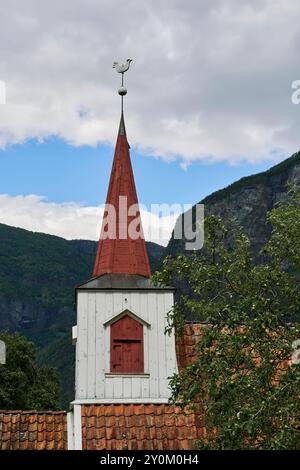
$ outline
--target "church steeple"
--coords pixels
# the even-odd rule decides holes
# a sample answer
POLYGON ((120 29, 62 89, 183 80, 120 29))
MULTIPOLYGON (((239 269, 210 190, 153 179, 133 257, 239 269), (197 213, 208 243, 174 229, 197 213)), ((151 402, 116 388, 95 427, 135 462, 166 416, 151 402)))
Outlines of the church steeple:
POLYGON ((98 277, 105 274, 116 274, 139 275, 149 278, 151 274, 150 266, 143 232, 141 219, 138 207, 138 200, 136 191, 129 150, 130 148, 127 140, 123 109, 123 96, 128 92, 123 86, 123 73, 121 70, 122 76, 122 86, 119 90, 119 93, 122 97, 122 107, 121 116, 114 157, 107 196, 104 216, 93 273, 93 277, 98 277), (114 207, 114 211, 110 210, 114 207))
MULTIPOLYGON (((89 407, 90 416, 99 417, 105 404, 112 406, 139 405, 153 410, 157 404, 167 406, 171 393, 168 379, 178 372, 174 331, 167 335, 165 333, 168 315, 174 304, 174 287, 154 284, 150 278, 150 267, 138 207, 138 202, 125 127, 125 122, 122 106, 121 116, 101 233, 92 279, 77 287, 75 296, 76 301, 77 324, 72 330, 72 337, 76 345, 75 399, 72 403, 73 409, 68 416, 68 436, 75 436, 69 447, 80 450, 86 441, 85 426, 81 421, 89 407), (109 231, 116 228, 116 237, 109 231), (132 224, 135 230, 131 230, 132 224)), ((128 62, 123 66, 115 65, 121 74, 129 68, 128 62)), ((95 448, 101 445, 97 437, 93 440, 95 448)), ((126 89, 122 86, 119 91, 122 97, 126 94, 126 89)))

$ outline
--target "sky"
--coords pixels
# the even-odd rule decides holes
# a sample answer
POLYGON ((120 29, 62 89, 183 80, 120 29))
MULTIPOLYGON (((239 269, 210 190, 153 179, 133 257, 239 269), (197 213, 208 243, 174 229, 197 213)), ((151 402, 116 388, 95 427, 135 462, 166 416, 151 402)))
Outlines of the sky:
POLYGON ((299 125, 300 107, 292 103, 293 82, 300 78, 298 46, 300 37, 300 4, 298 0, 200 0, 181 1, 177 0, 56 0, 41 2, 37 0, 2 0, 0 7, 0 78, 6 89, 6 104, 0 104, 0 222, 32 230, 54 234, 68 238, 98 238, 120 115, 120 99, 117 92, 121 76, 111 67, 114 61, 123 62, 128 58, 134 59, 124 79, 129 94, 125 97, 125 118, 139 199, 142 205, 142 217, 147 239, 166 245, 177 216, 184 204, 194 204, 207 195, 247 175, 263 171, 299 150, 299 125), (179 204, 176 214, 168 218, 150 215, 151 204, 179 204), (150 228, 161 224, 161 234, 154 236, 150 228))

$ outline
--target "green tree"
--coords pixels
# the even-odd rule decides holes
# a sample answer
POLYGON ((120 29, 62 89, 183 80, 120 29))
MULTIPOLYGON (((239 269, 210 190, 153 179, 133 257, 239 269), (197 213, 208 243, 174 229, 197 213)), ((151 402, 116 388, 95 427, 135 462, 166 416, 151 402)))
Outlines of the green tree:
POLYGON ((169 316, 169 329, 174 328, 180 335, 187 312, 203 322, 202 333, 196 348, 196 361, 171 379, 172 402, 185 406, 196 406, 203 415, 208 435, 197 442, 199 449, 300 449, 300 364, 291 363, 293 341, 300 338, 299 320, 300 304, 299 276, 300 270, 300 193, 292 192, 287 202, 279 205, 269 213, 268 220, 273 226, 271 238, 264 249, 259 264, 253 262, 249 241, 242 231, 234 222, 227 229, 219 217, 211 216, 205 220, 205 244, 200 253, 165 260, 163 271, 155 275, 155 280, 167 284, 179 278, 188 283, 192 295, 180 297, 169 316))
POLYGON ((60 390, 58 376, 56 369, 48 367, 39 367, 36 362, 36 349, 34 344, 18 333, 10 334, 12 333, 0 333, 0 339, 4 341, 6 345, 6 365, 0 365, 0 409, 17 409, 26 410, 33 409, 38 410, 55 409, 59 409, 59 392, 60 390))

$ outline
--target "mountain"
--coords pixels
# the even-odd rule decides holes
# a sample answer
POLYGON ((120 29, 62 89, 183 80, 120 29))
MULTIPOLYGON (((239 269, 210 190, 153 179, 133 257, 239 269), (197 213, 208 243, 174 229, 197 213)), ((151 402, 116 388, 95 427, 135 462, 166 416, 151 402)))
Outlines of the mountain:
MULTIPOLYGON (((74 287, 90 278, 96 250, 97 242, 82 240, 68 241, 58 237, 29 231, 0 224, 0 330, 19 331, 35 342, 39 349, 39 363, 52 365, 59 368, 63 385, 62 404, 64 408, 74 396, 73 386, 74 380, 74 348, 71 343, 71 328, 76 322, 73 306, 74 300, 74 287)), ((276 203, 287 197, 288 185, 300 186, 300 152, 265 172, 244 178, 222 190, 216 192, 201 201, 205 206, 205 215, 212 214, 220 215, 227 224, 233 218, 237 219, 250 237, 253 251, 256 256, 270 235, 270 228, 266 222, 266 215, 276 203)), ((159 269, 162 257, 167 254, 174 255, 185 252, 185 240, 175 240, 173 234, 166 249, 153 243, 147 243, 148 251, 152 270, 159 269)), ((175 285, 180 293, 185 289, 183 285, 175 285)))
MULTIPOLYGON (((74 396, 73 386, 74 378, 74 348, 71 343, 71 327, 76 323, 76 319, 73 307, 74 301, 74 287, 90 278, 95 257, 97 242, 85 240, 76 240, 68 241, 62 238, 41 233, 35 233, 22 229, 0 224, 0 330, 19 331, 24 334, 39 347, 39 361, 57 367, 61 374, 63 390, 62 404, 66 405, 74 396)), ((147 247, 152 270, 157 269, 165 247, 148 242, 147 247)))
MULTIPOLYGON (((251 176, 245 177, 225 188, 211 194, 200 202, 204 207, 205 215, 216 215, 221 217, 226 225, 233 219, 237 219, 249 237, 254 256, 258 256, 259 251, 269 238, 271 229, 269 225, 266 221, 266 215, 279 201, 283 201, 287 196, 289 186, 295 186, 300 188, 300 151, 282 162, 268 170, 251 176)), ((176 256, 178 254, 188 253, 185 249, 185 245, 186 239, 179 240, 174 238, 174 230, 164 255, 176 256)), ((178 218, 177 224, 182 223, 181 218, 178 218)), ((191 210, 195 211, 195 207, 191 210)))

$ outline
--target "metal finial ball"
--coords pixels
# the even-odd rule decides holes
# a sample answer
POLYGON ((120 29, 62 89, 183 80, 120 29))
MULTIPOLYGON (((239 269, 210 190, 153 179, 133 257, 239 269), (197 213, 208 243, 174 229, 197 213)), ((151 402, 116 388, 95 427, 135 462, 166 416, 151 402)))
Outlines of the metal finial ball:
POLYGON ((126 88, 122 86, 122 87, 119 88, 118 92, 120 96, 125 96, 127 94, 127 90, 126 88))

